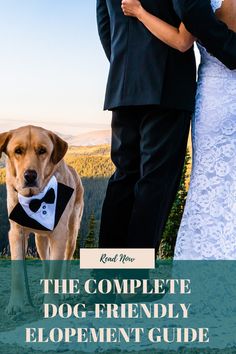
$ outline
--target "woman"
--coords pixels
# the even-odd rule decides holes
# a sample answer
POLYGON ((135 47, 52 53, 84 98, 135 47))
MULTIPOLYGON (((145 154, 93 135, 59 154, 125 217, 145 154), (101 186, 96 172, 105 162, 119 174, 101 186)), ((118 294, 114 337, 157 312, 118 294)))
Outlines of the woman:
MULTIPOLYGON (((236 259, 236 71, 230 71, 222 63, 212 56, 198 43, 201 56, 201 63, 199 70, 195 112, 192 124, 193 158, 193 163, 190 187, 183 216, 178 235, 175 251, 175 259, 236 259)), ((192 46, 195 39, 186 29, 183 23, 177 29, 147 12, 138 0, 122 0, 122 8, 125 15, 137 17, 155 36, 173 48, 184 52, 192 46)), ((211 0, 212 6, 218 17, 228 25, 232 30, 236 31, 236 0, 211 0)))

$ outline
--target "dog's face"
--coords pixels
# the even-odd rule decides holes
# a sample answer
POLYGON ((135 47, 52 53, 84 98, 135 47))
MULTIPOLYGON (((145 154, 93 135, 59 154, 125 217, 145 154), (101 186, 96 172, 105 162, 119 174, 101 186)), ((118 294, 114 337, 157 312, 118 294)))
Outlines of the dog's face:
POLYGON ((53 133, 42 128, 31 126, 27 126, 5 133, 0 134, 0 157, 2 152, 5 152, 8 157, 8 175, 15 190, 22 195, 27 196, 36 195, 42 191, 51 176, 54 173, 56 165, 63 159, 68 147, 67 143, 53 133))

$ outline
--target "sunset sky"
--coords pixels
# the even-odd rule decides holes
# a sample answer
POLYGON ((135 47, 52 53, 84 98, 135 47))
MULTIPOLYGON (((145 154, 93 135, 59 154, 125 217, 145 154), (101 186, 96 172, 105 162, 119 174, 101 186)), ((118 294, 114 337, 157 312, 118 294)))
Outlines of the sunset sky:
POLYGON ((75 135, 83 131, 108 128, 110 124, 110 114, 102 110, 108 67, 108 63, 101 46, 97 32, 95 6, 96 8, 96 0, 0 0, 0 41, 1 45, 0 64, 0 113, 1 131, 29 123, 40 125, 48 128, 75 135))
POLYGON ((0 113, 1 131, 30 122, 52 128, 56 125, 58 129, 68 133, 78 133, 77 129, 92 129, 103 128, 110 123, 110 114, 102 111, 103 101, 108 64, 98 39, 95 12, 96 0, 0 0, 0 41, 1 45, 0 64, 0 113))

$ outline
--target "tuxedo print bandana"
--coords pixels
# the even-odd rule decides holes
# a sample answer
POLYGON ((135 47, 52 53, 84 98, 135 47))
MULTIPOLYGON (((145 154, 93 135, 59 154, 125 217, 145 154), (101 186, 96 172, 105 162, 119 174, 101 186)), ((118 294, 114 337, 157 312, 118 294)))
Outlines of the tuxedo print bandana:
POLYGON ((18 200, 19 202, 10 214, 9 219, 17 223, 22 226, 38 230, 52 231, 57 225, 72 195, 74 190, 72 188, 60 183, 58 183, 54 175, 42 192, 37 195, 30 197, 25 197, 19 194, 18 195, 18 200))
POLYGON ((55 218, 56 202, 57 200, 58 186, 56 178, 53 176, 50 180, 48 184, 41 193, 35 196, 29 197, 25 197, 19 194, 18 195, 18 199, 20 204, 24 210, 27 215, 31 218, 35 220, 40 224, 50 230, 54 230, 55 218), (48 195, 52 191, 54 197, 50 203, 47 203, 48 195))

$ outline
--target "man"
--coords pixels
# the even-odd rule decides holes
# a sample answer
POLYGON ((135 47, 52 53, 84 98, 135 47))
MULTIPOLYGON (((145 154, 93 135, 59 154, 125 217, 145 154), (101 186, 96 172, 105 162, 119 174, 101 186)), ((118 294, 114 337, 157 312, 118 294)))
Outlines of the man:
MULTIPOLYGON (((99 246, 117 248, 127 247, 148 248, 159 248, 162 233, 179 185, 186 149, 191 114, 194 108, 196 72, 193 48, 185 53, 181 53, 169 47, 154 37, 136 19, 125 17, 122 12, 120 0, 97 0, 97 15, 99 35, 110 65, 104 109, 112 110, 112 138, 111 157, 117 169, 109 181, 102 213, 99 246)), ((214 16, 209 0, 175 0, 173 5, 171 0, 145 0, 144 5, 147 10, 176 27, 183 21, 190 32, 200 39, 211 52, 231 69, 236 68, 236 35, 214 16)))

